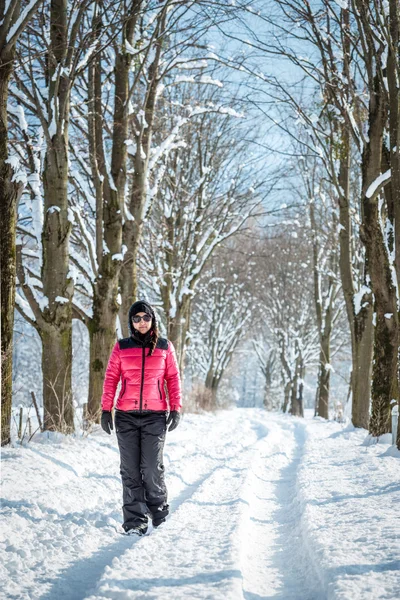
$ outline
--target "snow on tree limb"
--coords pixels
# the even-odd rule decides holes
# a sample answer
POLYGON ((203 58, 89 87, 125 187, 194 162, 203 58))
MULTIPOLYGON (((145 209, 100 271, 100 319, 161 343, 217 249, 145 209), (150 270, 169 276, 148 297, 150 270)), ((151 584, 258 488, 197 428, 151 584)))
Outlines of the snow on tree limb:
POLYGON ((6 40, 7 46, 12 46, 17 40, 19 36, 39 6, 44 0, 31 0, 27 7, 23 10, 18 19, 10 29, 7 36, 6 40))
POLYGON ((391 178, 391 169, 388 169, 386 172, 378 176, 369 186, 366 192, 366 197, 370 199, 374 199, 380 192, 383 187, 390 182, 391 178))

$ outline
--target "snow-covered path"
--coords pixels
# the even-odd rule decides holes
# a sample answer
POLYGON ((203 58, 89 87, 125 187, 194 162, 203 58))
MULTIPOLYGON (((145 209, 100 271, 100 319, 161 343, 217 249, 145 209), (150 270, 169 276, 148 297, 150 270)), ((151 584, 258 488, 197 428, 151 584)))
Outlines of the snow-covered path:
POLYGON ((236 409, 212 415, 187 415, 178 429, 168 435, 164 458, 172 513, 166 524, 142 538, 124 537, 114 531, 120 520, 121 488, 119 474, 119 457, 115 436, 108 437, 100 430, 86 439, 65 439, 50 443, 44 438, 23 448, 7 448, 2 452, 3 514, 0 566, 3 585, 0 597, 14 598, 86 600, 115 599, 255 599, 318 600, 333 598, 356 600, 400 598, 400 528, 397 515, 400 502, 400 457, 384 455, 388 445, 362 446, 365 431, 344 430, 340 425, 313 419, 302 420, 254 409, 236 409))

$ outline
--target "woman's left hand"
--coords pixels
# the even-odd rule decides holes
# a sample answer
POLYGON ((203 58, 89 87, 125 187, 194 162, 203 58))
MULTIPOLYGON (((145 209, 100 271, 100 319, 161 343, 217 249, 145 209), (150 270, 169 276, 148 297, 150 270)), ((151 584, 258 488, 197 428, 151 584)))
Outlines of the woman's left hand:
POLYGON ((174 410, 170 412, 166 423, 167 427, 170 425, 167 431, 171 431, 175 429, 178 425, 180 421, 180 415, 179 411, 174 410))

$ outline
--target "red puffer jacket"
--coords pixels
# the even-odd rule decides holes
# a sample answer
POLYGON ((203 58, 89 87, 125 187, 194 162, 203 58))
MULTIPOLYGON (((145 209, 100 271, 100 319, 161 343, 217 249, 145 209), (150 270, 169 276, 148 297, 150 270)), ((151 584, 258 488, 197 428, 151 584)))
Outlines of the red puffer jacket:
POLYGON ((142 410, 168 410, 164 382, 167 384, 169 404, 169 410, 181 410, 181 385, 175 350, 171 342, 164 338, 159 338, 152 355, 148 356, 149 348, 142 345, 140 341, 131 337, 119 340, 114 346, 107 366, 103 388, 102 403, 102 409, 110 412, 113 407, 115 394, 120 378, 122 378, 121 388, 116 404, 116 408, 123 411, 142 410))

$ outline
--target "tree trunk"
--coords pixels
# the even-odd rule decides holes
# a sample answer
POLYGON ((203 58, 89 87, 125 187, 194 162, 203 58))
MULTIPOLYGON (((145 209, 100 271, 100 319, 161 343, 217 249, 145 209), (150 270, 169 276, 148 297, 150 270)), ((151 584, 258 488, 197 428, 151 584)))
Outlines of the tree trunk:
POLYGON ((12 182, 13 173, 10 165, 6 162, 8 158, 8 134, 7 111, 8 87, 13 65, 14 53, 14 48, 12 52, 0 54, 0 205, 1 217, 0 221, 1 257, 0 267, 1 271, 1 445, 10 444, 10 430, 12 399, 12 362, 15 289, 16 259, 15 246, 17 211, 18 186, 12 182))
POLYGON ((341 130, 341 152, 339 176, 339 212, 340 232, 339 236, 340 248, 339 268, 351 338, 352 354, 352 375, 351 379, 352 401, 352 424, 356 427, 368 428, 369 418, 370 391, 373 339, 372 316, 372 305, 371 301, 364 302, 364 298, 361 299, 359 311, 356 315, 354 304, 355 289, 352 270, 352 229, 350 211, 350 192, 349 188, 350 176, 350 138, 348 124, 343 124, 341 130))
POLYGON ((285 413, 286 413, 288 408, 291 392, 291 381, 288 381, 285 386, 284 389, 284 401, 282 407, 282 412, 285 413))
POLYGON ((120 323, 123 337, 129 337, 128 320, 129 309, 133 302, 139 299, 138 294, 137 261, 137 256, 143 228, 143 221, 138 223, 135 216, 135 221, 126 221, 123 227, 123 242, 127 249, 124 255, 123 263, 120 271, 119 286, 121 297, 121 304, 119 310, 120 323))
POLYGON ((297 354, 295 366, 295 372, 291 387, 290 409, 290 413, 295 416, 304 417, 303 400, 302 396, 303 388, 303 379, 304 367, 300 350, 299 345, 296 340, 296 350, 297 354))
POLYGON ((205 385, 206 390, 209 390, 210 394, 210 410, 214 410, 217 406, 217 395, 220 378, 216 378, 214 375, 214 371, 211 367, 207 374, 205 385))
POLYGON ((44 221, 42 235, 42 248, 43 256, 42 271, 43 293, 48 302, 43 311, 43 317, 47 325, 39 331, 42 342, 44 429, 66 428, 69 432, 74 430, 71 378, 72 356, 72 301, 74 289, 74 283, 69 273, 69 240, 72 228, 68 212, 68 137, 70 84, 68 75, 59 71, 59 67, 64 64, 68 44, 67 15, 67 0, 53 0, 50 6, 50 51, 52 58, 47 61, 48 104, 47 102, 49 133, 43 171, 44 207, 44 221))
MULTIPOLYGON (((112 185, 109 183, 103 150, 102 115, 96 111, 91 131, 91 144, 95 153, 96 162, 92 162, 92 169, 99 182, 105 181, 100 190, 103 195, 99 201, 101 213, 98 217, 97 234, 103 236, 108 253, 98 253, 99 270, 93 290, 93 316, 89 324, 90 350, 90 362, 88 412, 88 418, 93 422, 99 422, 101 411, 101 401, 105 372, 110 354, 116 339, 116 319, 120 306, 117 301, 119 280, 125 287, 127 283, 124 277, 120 278, 122 263, 121 247, 122 243, 122 215, 125 209, 125 197, 127 148, 125 142, 128 138, 128 118, 127 107, 129 99, 129 74, 131 69, 132 55, 125 51, 125 39, 132 45, 136 20, 136 11, 140 5, 140 1, 133 6, 133 15, 130 15, 125 24, 122 48, 116 57, 112 155, 111 166, 112 185)), ((94 66, 92 89, 94 105, 98 103, 101 96, 101 80, 100 57, 94 66)), ((127 318, 132 296, 121 290, 122 299, 129 302, 129 306, 121 312, 121 326, 125 337, 129 336, 127 318)), ((98 248, 101 242, 97 241, 98 248)))
POLYGON ((363 221, 362 236, 366 249, 366 270, 370 277, 375 303, 376 322, 375 327, 371 396, 372 400, 371 416, 369 427, 370 435, 377 436, 390 432, 391 428, 390 408, 392 399, 398 399, 397 375, 398 371, 398 317, 395 288, 392 280, 389 257, 386 248, 380 221, 382 217, 378 203, 378 196, 367 197, 366 193, 369 187, 381 173, 381 160, 383 135, 386 118, 385 94, 377 74, 374 80, 374 89, 370 91, 369 120, 369 140, 365 147, 362 158, 362 191, 363 221))
MULTIPOLYGON (((398 449, 400 450, 400 409, 399 411, 398 421, 397 428, 397 437, 396 444, 398 449)), ((400 408, 400 402, 399 404, 399 410, 400 408)))
POLYGON ((166 3, 165 8, 160 12, 156 40, 154 44, 154 58, 148 69, 148 84, 143 108, 144 118, 141 124, 137 123, 135 127, 136 151, 134 159, 134 170, 129 207, 131 217, 126 221, 123 227, 123 243, 127 249, 124 258, 120 276, 120 290, 122 299, 119 313, 123 335, 128 336, 126 320, 130 305, 137 299, 138 290, 137 259, 146 212, 150 207, 146 205, 148 180, 149 176, 149 161, 156 107, 158 87, 160 83, 159 74, 159 66, 161 57, 168 10, 168 3, 166 3))
POLYGON ((87 412, 89 421, 98 423, 101 415, 101 400, 103 389, 103 385, 105 372, 112 349, 116 341, 116 317, 118 313, 119 305, 117 301, 118 283, 119 269, 115 269, 115 273, 114 278, 100 279, 96 287, 96 292, 93 304, 93 317, 88 324, 90 345, 90 360, 89 391, 87 412))
MULTIPOLYGON (((399 291, 400 285, 400 88, 399 84, 400 76, 400 55, 399 51, 400 35, 400 6, 398 0, 389 0, 389 38, 387 64, 387 77, 389 93, 389 129, 390 151, 391 184, 391 191, 393 207, 394 243, 395 266, 397 282, 398 306, 400 303, 399 291)), ((397 385, 399 391, 400 388, 400 329, 399 331, 397 385)), ((400 428, 398 428, 398 436, 397 441, 399 449, 400 447, 400 428)), ((398 314, 398 330, 400 327, 400 314, 398 314)))
POLYGON ((373 338, 374 332, 372 320, 372 300, 370 300, 367 306, 361 309, 360 313, 354 317, 355 330, 354 331, 354 339, 352 342, 352 372, 351 376, 352 388, 352 423, 355 427, 368 428, 369 422, 369 412, 371 389, 371 377, 373 345, 373 338))
POLYGON ((266 360, 265 365, 262 369, 265 379, 265 391, 264 396, 263 405, 266 410, 272 410, 274 407, 274 401, 271 400, 271 390, 273 379, 273 372, 275 360, 275 356, 273 352, 270 352, 266 360))
POLYGON ((293 381, 291 386, 290 401, 290 408, 289 413, 293 415, 294 416, 300 416, 300 406, 298 400, 298 378, 296 374, 293 381))
POLYGON ((186 351, 186 337, 188 329, 191 300, 189 296, 185 295, 180 303, 176 308, 176 312, 173 318, 168 319, 167 324, 168 339, 171 340, 176 350, 177 358, 181 376, 183 376, 186 351))
POLYGON ((400 6, 398 0, 389 0, 389 38, 387 64, 387 77, 389 93, 389 128, 390 150, 391 185, 394 203, 394 222, 395 244, 395 265, 398 283, 400 286, 400 89, 399 85, 400 73, 400 56, 399 52, 400 34, 400 6))
POLYGON ((319 360, 318 390, 317 407, 316 415, 326 419, 329 419, 329 400, 330 378, 330 373, 331 371, 329 367, 327 369, 326 364, 330 362, 330 332, 328 337, 323 336, 321 340, 321 344, 319 360))
POLYGON ((43 425, 45 430, 58 431, 68 434, 74 431, 73 403, 71 381, 72 359, 72 339, 70 327, 66 326, 63 330, 59 325, 55 326, 51 325, 39 331, 42 342, 43 401, 44 407, 43 425))
POLYGON ((73 281, 69 274, 69 241, 72 225, 68 217, 68 152, 67 125, 65 125, 63 134, 54 135, 46 153, 43 176, 44 198, 44 222, 42 236, 43 259, 42 270, 43 294, 49 301, 42 314, 48 326, 40 333, 43 346, 43 401, 45 417, 44 427, 54 429, 54 424, 64 421, 68 429, 74 430, 71 380, 72 350, 72 301, 74 286, 73 281), (65 409, 65 418, 60 417, 58 412, 61 406, 65 409))

